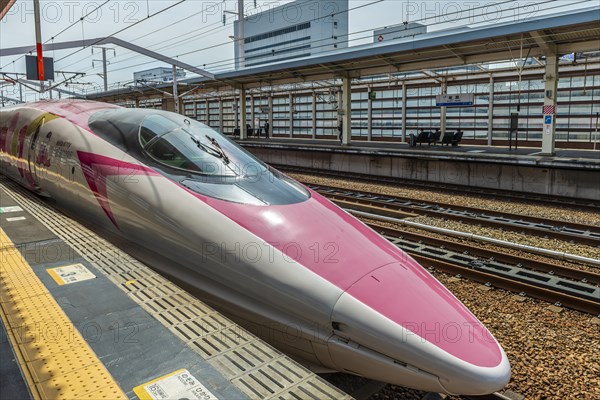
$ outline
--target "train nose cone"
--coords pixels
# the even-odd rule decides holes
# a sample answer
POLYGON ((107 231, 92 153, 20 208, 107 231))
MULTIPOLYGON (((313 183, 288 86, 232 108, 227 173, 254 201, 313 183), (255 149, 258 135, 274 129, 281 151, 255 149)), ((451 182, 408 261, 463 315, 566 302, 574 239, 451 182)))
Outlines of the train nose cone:
MULTIPOLYGON (((357 362, 351 367, 352 371, 372 378, 409 386, 454 394, 487 394, 502 389, 510 379, 510 365, 502 349, 490 332, 480 323, 474 315, 441 284, 414 261, 410 259, 405 262, 385 265, 364 276, 349 288, 336 303, 332 317, 332 324, 339 337, 330 342, 330 352, 335 363, 344 352, 337 351, 340 346, 354 348, 357 362), (388 376, 394 368, 398 376, 388 376), (385 370, 385 376, 378 374, 385 370)), ((344 364, 349 360, 338 360, 344 364)))

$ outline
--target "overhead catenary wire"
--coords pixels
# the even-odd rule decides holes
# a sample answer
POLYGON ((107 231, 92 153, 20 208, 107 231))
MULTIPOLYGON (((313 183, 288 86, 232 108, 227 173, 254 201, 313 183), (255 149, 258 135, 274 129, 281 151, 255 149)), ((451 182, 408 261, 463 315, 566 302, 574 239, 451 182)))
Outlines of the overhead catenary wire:
MULTIPOLYGON (((203 10, 168 24, 160 28, 144 34, 128 41, 133 42, 142 38, 146 38, 191 18, 202 14, 207 10, 203 8, 203 10)), ((156 43, 146 46, 149 48, 153 48, 167 42, 177 41, 177 44, 157 48, 154 50, 163 50, 161 49, 176 47, 188 42, 194 38, 205 34, 206 32, 200 32, 195 35, 182 41, 182 36, 178 36, 156 43)), ((216 25, 221 25, 223 21, 219 20, 219 21, 212 23, 208 25, 183 34, 183 37, 195 32, 203 31, 207 28, 216 25)), ((67 68, 86 59, 88 57, 85 57, 64 67, 67 68)), ((140 55, 136 55, 136 56, 114 62, 113 64, 122 62, 132 58, 140 57, 140 55)), ((124 55, 136 53, 132 51, 128 51, 124 53, 124 55)), ((224 30, 222 27, 212 34, 224 30)), ((313 0, 305 0, 303 4, 313 0)), ((269 5, 278 2, 272 2, 266 4, 269 5)), ((224 26, 229 26, 233 23, 229 23, 224 26)), ((214 29, 208 30, 208 32, 215 31, 214 29)))
MULTIPOLYGON (((475 46, 475 47, 479 45, 477 45, 465 45, 461 46, 455 47, 456 50, 467 51, 472 47, 475 46)), ((498 45, 500 45, 504 44, 508 45, 510 43, 509 39, 504 41, 500 41, 494 42, 498 45)), ((425 50, 420 53, 426 58, 428 53, 433 51, 435 50, 425 50)), ((586 30, 583 30, 579 31, 574 31, 573 34, 581 33, 585 31, 586 30)), ((389 65, 384 63, 380 65, 383 66, 389 65)), ((547 35, 541 37, 548 37, 551 35, 549 34, 547 35)), ((348 63, 352 63, 352 61, 348 61, 348 63)))
MULTIPOLYGON (((224 26, 226 27, 221 27, 207 31, 201 32, 193 36, 182 41, 180 37, 171 39, 158 43, 159 44, 169 41, 178 40, 177 44, 157 48, 156 50, 163 50, 163 49, 176 47, 188 42, 201 35, 208 36, 223 31, 233 23, 229 23, 224 26)), ((231 44, 229 41, 220 43, 200 49, 198 49, 185 53, 174 56, 174 58, 183 56, 197 52, 231 44)), ((339 13, 343 13, 385 1, 386 0, 377 0, 370 3, 351 8, 339 13)), ((124 60, 120 60, 112 63, 115 64, 120 63, 130 59, 136 58, 142 56, 139 55, 131 57, 124 60)), ((319 17, 310 21, 312 21, 330 17, 329 16, 319 17)), ((210 26, 221 24, 221 20, 209 25, 210 26)), ((303 4, 311 2, 313 0, 306 0, 303 4)), ((155 44, 147 47, 151 48, 154 47, 158 44, 155 44)), ((199 29, 200 30, 207 28, 207 26, 199 29)), ((73 63, 68 65, 70 66, 76 64, 73 63)), ((155 62, 153 61, 149 61, 148 63, 155 62)), ((181 19, 177 22, 183 21, 181 19)), ((183 36, 190 34, 188 33, 183 36)), ((200 14, 201 12, 195 14, 200 14)), ((167 28, 164 27, 160 29, 167 28)), ((89 69, 85 71, 91 70, 89 69)))
MULTIPOLYGON (((373 2, 354 7, 334 14, 315 18, 309 21, 315 21, 333 16, 339 14, 344 13, 378 3, 382 2, 384 0, 378 0, 373 2)), ((173 57, 179 57, 222 46, 230 44, 232 42, 224 42, 179 54, 173 57)), ((229 59, 220 60, 216 62, 208 63, 201 64, 207 66, 214 65, 229 65, 231 61, 236 61, 236 58, 227 58, 229 59)), ((154 62, 154 60, 146 62, 112 70, 110 71, 116 71, 148 64, 154 62)), ((337 36, 339 37, 348 37, 348 36, 371 31, 371 29, 366 30, 357 31, 342 35, 337 36)), ((311 44, 321 42, 329 39, 321 39, 308 42, 311 44)), ((435 17, 437 18, 454 14, 455 13, 446 13, 435 17)), ((353 41, 362 39, 370 36, 371 35, 352 39, 353 41)), ((417 21, 425 21, 434 17, 427 17, 417 21)), ((498 3, 499 5, 513 2, 509 0, 502 3, 498 3)), ((542 3, 555 2, 559 0, 549 0, 542 3)), ((313 46, 314 49, 326 46, 328 45, 322 45, 320 46, 313 46)), ((119 61, 112 63, 115 64, 121 62, 119 61)), ((432 24, 429 26, 434 26, 438 24, 432 24)), ((508 10, 512 10, 515 8, 507 9, 508 10)), ((384 28, 382 27, 376 28, 373 29, 384 28)), ((541 4, 540 2, 535 4, 541 4)), ((464 19, 469 17, 465 17, 464 19)))
MULTIPOLYGON (((369 32, 368 35, 355 38, 349 40, 354 41, 363 39, 367 38, 371 38, 371 33, 372 29, 368 29, 366 30, 352 32, 344 35, 340 35, 337 37, 343 37, 347 36, 354 35, 361 33, 369 32)), ((544 10, 550 10, 558 8, 585 3, 592 1, 593 0, 581 0, 566 4, 560 4, 556 6, 547 8, 544 10)), ((533 3, 536 5, 542 5, 548 3, 555 3, 561 0, 547 0, 539 3, 533 3)), ((508 11, 515 10, 523 7, 521 6, 505 9, 504 11, 508 11)), ((221 60, 220 63, 222 64, 227 61, 237 61, 233 58, 231 59, 221 60)), ((329 40, 327 39, 320 39, 308 43, 315 43, 320 41, 329 40)), ((427 27, 431 27, 436 25, 446 23, 444 22, 440 22, 436 24, 431 24, 427 27)), ((512 3, 514 1, 507 1, 505 2, 496 4, 512 3)), ((320 46, 311 47, 314 48, 324 47, 328 45, 324 45, 320 46)), ((217 62, 213 63, 206 63, 207 66, 213 65, 217 62)), ((460 20, 470 18, 470 16, 459 19, 460 20)), ((213 72, 220 72, 220 70, 213 70, 213 72)), ((375 29, 386 28, 384 27, 377 27, 375 29)), ((485 23, 485 21, 481 21, 479 23, 485 23)), ((426 18, 420 21, 427 19, 432 17, 426 18)), ((450 13, 445 15, 451 15, 450 13)))
MULTIPOLYGON (((46 40, 43 44, 47 44, 48 42, 53 41, 59 36, 69 30, 74 26, 78 24, 80 21, 84 21, 88 16, 96 12, 100 9, 105 5, 111 1, 107 0, 105 2, 96 7, 91 11, 86 14, 79 19, 74 22, 67 27, 63 29, 59 32, 55 34, 51 35, 50 39, 46 40)), ((24 54, 18 58, 8 63, 0 68, 3 69, 10 64, 20 60, 26 56, 24 54)), ((32 45, 32 51, 34 48, 32 45)))
MULTIPOLYGON (((197 66, 206 68, 212 66, 214 71, 221 71, 224 69, 230 69, 231 62, 236 60, 235 57, 206 63, 198 64, 197 66)), ((213 45, 176 55, 173 58, 181 57, 187 55, 200 52, 212 48, 229 44, 232 43, 228 41, 223 43, 213 45)), ((350 42, 356 41, 364 38, 371 37, 370 33, 371 29, 351 32, 346 35, 339 35, 342 36, 349 36, 359 34, 365 32, 369 32, 369 35, 350 39, 350 42)), ((151 61, 139 63, 134 65, 125 66, 121 68, 111 69, 111 72, 122 70, 155 62, 155 60, 151 60, 151 61)), ((589 0, 579 1, 566 4, 561 4, 555 7, 545 8, 547 10, 570 6, 575 4, 579 4, 589 2, 589 0)), ((423 21, 450 15, 457 14, 453 12, 430 17, 423 18, 415 21, 423 21)), ((222 31, 225 28, 215 28, 208 31, 202 31, 201 34, 214 33, 222 31)), ((551 0, 533 4, 534 5, 541 5, 555 2, 558 0, 551 0)), ((383 1, 383 0, 370 3, 355 7, 350 10, 363 7, 383 1)), ((59 59, 64 61, 64 59, 82 50, 81 49, 59 59)), ((177 43, 172 46, 164 46, 167 48, 176 47, 181 44, 181 39, 177 43)), ((514 10, 521 7, 511 7, 502 11, 514 10)), ((495 4, 498 5, 510 3, 512 1, 506 1, 506 2, 495 4)), ((429 25, 433 26, 444 23, 444 21, 429 25)), ((112 63, 115 64, 125 61, 123 60, 119 60, 112 63)), ((152 17, 166 10, 165 9, 149 17, 152 17)), ((327 18, 330 16, 324 16, 313 19, 327 18)), ((133 26, 129 26, 117 32, 120 32, 133 26)), ((493 12, 489 12, 488 14, 492 14, 498 12, 494 10, 493 12)), ((170 7, 172 7, 186 0, 183 0, 178 3, 170 7)), ((461 19, 453 19, 454 22, 461 20, 461 19)), ((484 7, 477 7, 470 10, 473 10, 484 7)), ((319 40, 311 42, 318 44, 319 40)), ((324 47, 322 46, 314 46, 314 48, 324 47)), ((470 16, 461 18, 463 19, 472 17, 470 16)), ((166 42, 165 41, 158 43, 159 45, 166 42)), ((528 8, 533 5, 528 3, 528 8)), ((165 29, 169 26, 166 26, 160 29, 165 29)), ((479 23, 484 23, 487 21, 482 21, 479 23)), ((208 27, 204 27, 200 29, 205 29, 208 27)), ((192 38, 188 38, 187 40, 192 40, 192 38)), ((137 22, 142 22, 146 19, 137 22)), ((89 71, 90 69, 85 70, 89 71)))
MULTIPOLYGON (((171 9, 187 1, 185 0, 181 0, 176 3, 166 7, 138 21, 137 21, 130 25, 122 28, 115 32, 109 35, 109 37, 114 36, 127 30, 158 15, 171 9)), ((78 53, 85 48, 82 48, 72 52, 67 55, 56 60, 55 62, 59 62, 73 55, 78 53)), ((99 39, 97 42, 90 45, 91 46, 100 42, 103 39, 99 39)))
MULTIPOLYGON (((196 66, 216 67, 229 66, 232 61, 236 61, 236 58, 230 58, 208 63, 204 63, 196 66)), ((219 44, 213 45, 179 54, 172 57, 180 57, 194 53, 228 44, 231 42, 225 42, 219 44)), ((355 41, 371 37, 371 29, 366 30, 356 31, 344 35, 340 35, 340 37, 354 35, 360 33, 369 32, 368 36, 362 36, 351 40, 355 41)), ((589 2, 591 0, 581 0, 565 4, 560 4, 556 6, 547 8, 545 9, 548 10, 589 2)), ((115 69, 111 69, 111 73, 117 71, 140 66, 155 62, 154 59, 150 61, 144 62, 115 69)), ((559 0, 546 0, 546 1, 535 3, 537 5, 541 5, 549 3, 555 3, 559 0)), ((321 42, 329 39, 321 39, 310 42, 311 44, 321 42)), ((521 7, 514 7, 504 10, 507 11, 514 10, 521 7)), ((313 46, 313 49, 328 46, 327 45, 313 46)), ((217 69, 212 69, 213 72, 218 72, 223 70, 217 69)), ((436 24, 432 24, 428 26, 434 26, 438 24, 442 24, 444 22, 439 22, 436 24)), ((472 17, 468 16, 462 19, 471 18, 472 17)), ((504 3, 512 3, 512 1, 508 1, 504 3)), ((432 17, 430 17, 421 20, 429 19, 432 17)), ((318 17, 321 18, 328 18, 326 17, 318 17)))

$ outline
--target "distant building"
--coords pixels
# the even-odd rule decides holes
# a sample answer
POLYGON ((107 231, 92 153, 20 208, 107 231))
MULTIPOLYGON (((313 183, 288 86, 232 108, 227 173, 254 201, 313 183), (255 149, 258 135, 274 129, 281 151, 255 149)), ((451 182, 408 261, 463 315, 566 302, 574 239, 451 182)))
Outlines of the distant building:
POLYGON ((380 29, 374 31, 373 38, 374 43, 415 36, 416 35, 427 33, 427 26, 422 24, 414 23, 408 23, 406 24, 400 24, 387 27, 380 29))
MULTIPOLYGON (((298 0, 291 3, 270 9, 248 17, 243 20, 244 28, 244 66, 248 67, 312 55, 341 48, 346 48, 348 44, 348 0, 298 0)), ((236 70, 241 67, 239 46, 235 46, 236 70)), ((234 39, 239 37, 239 21, 234 22, 234 39)))
MULTIPOLYGON (((140 80, 151 82, 169 82, 173 81, 173 72, 172 67, 157 67, 152 69, 136 72, 134 72, 134 79, 136 82, 140 80)), ((186 72, 182 69, 177 69, 176 76, 177 74, 177 79, 184 78, 186 77, 186 72)))

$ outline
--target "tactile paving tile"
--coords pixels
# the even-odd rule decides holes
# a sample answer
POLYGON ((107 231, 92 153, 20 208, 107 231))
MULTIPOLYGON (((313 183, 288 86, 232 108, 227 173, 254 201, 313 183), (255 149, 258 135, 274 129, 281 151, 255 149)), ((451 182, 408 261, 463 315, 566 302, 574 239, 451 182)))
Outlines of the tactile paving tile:
POLYGON ((302 399, 306 398, 323 399, 350 399, 351 397, 320 378, 178 287, 127 254, 118 250, 86 228, 48 207, 40 204, 36 198, 21 188, 0 178, 0 185, 10 186, 10 195, 59 237, 72 246, 85 259, 93 265, 110 280, 115 283, 135 301, 158 320, 231 381, 239 389, 251 398, 272 399, 302 399))
MULTIPOLYGON (((25 260, 13 252, 14 246, 6 245, 2 251, 3 267, 0 272, 2 287, 1 317, 9 333, 10 339, 33 396, 37 398, 68 399, 90 397, 90 392, 109 395, 113 398, 122 399, 126 397, 101 362, 82 337, 25 260)), ((0 228, 0 239, 5 243, 11 243, 4 231, 0 228)))
MULTIPOLYGON (((93 391, 95 396, 104 392, 109 393, 114 396, 115 392, 114 383, 109 373, 103 370, 103 365, 99 362, 73 371, 63 375, 53 377, 45 381, 36 384, 37 388, 44 398, 51 399, 79 399, 88 396, 90 399, 93 391)), ((126 398, 122 393, 113 398, 126 398)))

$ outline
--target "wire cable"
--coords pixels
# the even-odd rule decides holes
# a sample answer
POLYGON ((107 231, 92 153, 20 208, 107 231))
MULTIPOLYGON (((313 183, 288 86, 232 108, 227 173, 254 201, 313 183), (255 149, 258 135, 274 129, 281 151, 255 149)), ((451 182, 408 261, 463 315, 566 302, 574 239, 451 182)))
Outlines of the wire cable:
MULTIPOLYGON (((239 59, 234 57, 203 64, 195 66, 199 67, 206 65, 207 67, 211 66, 216 67, 227 66, 239 59)), ((230 41, 221 43, 182 53, 172 57, 174 58, 179 57, 230 44, 230 41)), ((369 35, 350 39, 350 42, 372 37, 372 29, 365 29, 367 30, 356 31, 341 35, 337 37, 347 37, 362 33, 369 32, 369 35)), ((110 70, 114 72, 129 68, 136 67, 152 63, 154 60, 150 61, 110 70)), ((546 10, 568 6, 588 2, 591 0, 582 0, 576 2, 560 5, 546 9, 546 10)), ((538 6, 550 3, 555 3, 560 0, 547 0, 540 2, 531 4, 527 4, 527 7, 534 5, 538 6)), ((428 17, 416 21, 422 21, 434 18, 438 18, 455 14, 455 12, 438 15, 434 17, 428 17)), ((355 7, 346 11, 340 12, 341 13, 364 7, 370 5, 381 2, 382 0, 355 7)), ((316 44, 330 39, 329 37, 324 39, 318 39, 307 43, 316 44)), ((312 46, 310 50, 330 46, 330 44, 325 44, 318 46, 312 46)), ((524 6, 511 7, 502 11, 510 11, 522 8, 524 6)), ((446 21, 428 25, 429 28, 446 22, 446 21)), ((316 18, 310 21, 331 17, 330 15, 316 18)), ((482 14, 482 16, 498 13, 494 11, 482 14)), ((501 3, 495 5, 500 5, 514 2, 509 0, 501 3)), ((468 16, 455 20, 468 19, 472 18, 469 14, 468 16)), ((487 8, 488 6, 477 7, 470 10, 487 8)), ((223 71, 223 68, 218 70, 211 70, 215 72, 223 71)), ((484 24, 486 21, 482 21, 484 24)))

